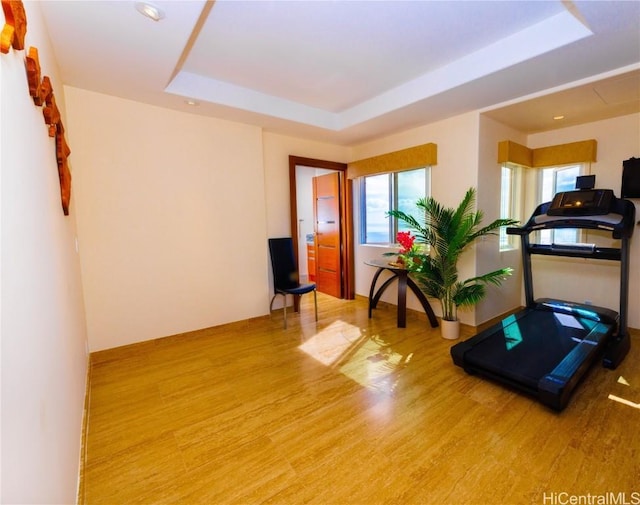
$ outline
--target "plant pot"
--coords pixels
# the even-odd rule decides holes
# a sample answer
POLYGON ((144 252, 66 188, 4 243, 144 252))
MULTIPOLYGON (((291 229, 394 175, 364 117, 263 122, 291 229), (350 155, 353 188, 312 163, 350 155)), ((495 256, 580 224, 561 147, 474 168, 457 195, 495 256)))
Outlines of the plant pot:
POLYGON ((459 338, 460 334, 460 320, 451 321, 442 319, 440 323, 441 329, 441 336, 445 339, 451 340, 455 340, 459 338))

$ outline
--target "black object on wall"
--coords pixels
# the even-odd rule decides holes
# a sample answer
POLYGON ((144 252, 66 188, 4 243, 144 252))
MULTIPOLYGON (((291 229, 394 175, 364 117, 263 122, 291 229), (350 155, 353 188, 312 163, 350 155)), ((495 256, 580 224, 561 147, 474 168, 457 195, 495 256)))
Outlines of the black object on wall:
POLYGON ((621 189, 621 198, 640 198, 640 158, 631 157, 630 159, 623 161, 623 169, 621 189))

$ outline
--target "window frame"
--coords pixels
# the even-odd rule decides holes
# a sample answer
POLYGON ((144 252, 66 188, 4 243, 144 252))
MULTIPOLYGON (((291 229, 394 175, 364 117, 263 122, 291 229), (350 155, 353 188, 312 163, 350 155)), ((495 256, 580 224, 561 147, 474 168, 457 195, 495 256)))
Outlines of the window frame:
MULTIPOLYGON (((513 219, 522 222, 523 206, 523 201, 522 178, 523 166, 508 162, 501 163, 500 215, 500 219, 513 219), (508 187, 505 191, 505 170, 509 170, 508 187), (505 192, 509 193, 509 200, 508 205, 504 206, 505 192)), ((501 227, 499 231, 499 252, 514 250, 518 248, 519 242, 516 236, 506 234, 506 227, 501 227)))
POLYGON ((421 167, 398 171, 383 172, 366 175, 360 177, 359 186, 360 198, 359 207, 360 219, 359 242, 361 245, 382 246, 397 246, 396 238, 399 226, 397 219, 390 217, 385 217, 389 221, 387 241, 374 242, 372 241, 367 241, 367 201, 366 182, 367 178, 386 175, 388 179, 388 210, 394 209, 398 208, 401 196, 398 190, 398 177, 409 172, 424 170, 424 178, 425 182, 424 193, 424 197, 430 196, 431 184, 431 165, 426 165, 421 167))
MULTIPOLYGON (((536 196, 537 205, 551 201, 558 190, 557 184, 558 180, 558 174, 563 171, 578 167, 578 173, 576 177, 587 175, 590 171, 590 167, 588 163, 572 163, 570 164, 545 167, 539 169, 538 178, 538 188, 536 196), (551 173, 553 178, 552 180, 551 195, 545 195, 544 181, 545 175, 551 173)), ((538 243, 548 245, 555 243, 564 243, 575 244, 583 241, 585 235, 584 230, 578 229, 549 229, 536 232, 536 238, 538 243), (575 233, 575 240, 566 240, 556 241, 556 232, 563 233, 575 233)), ((575 189, 575 185, 570 189, 575 189)))

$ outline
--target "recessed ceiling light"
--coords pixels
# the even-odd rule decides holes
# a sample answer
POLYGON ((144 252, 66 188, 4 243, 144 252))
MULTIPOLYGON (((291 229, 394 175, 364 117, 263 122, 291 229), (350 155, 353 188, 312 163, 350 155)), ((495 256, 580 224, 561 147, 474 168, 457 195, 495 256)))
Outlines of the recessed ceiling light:
POLYGON ((155 21, 159 21, 165 17, 164 11, 152 3, 146 2, 136 2, 135 5, 136 10, 145 16, 155 21))
POLYGON ((561 120, 565 118, 565 116, 563 115, 558 115, 553 117, 554 120, 561 120))
POLYGON ((197 106, 200 104, 196 101, 192 100, 185 100, 185 103, 190 106, 197 106))

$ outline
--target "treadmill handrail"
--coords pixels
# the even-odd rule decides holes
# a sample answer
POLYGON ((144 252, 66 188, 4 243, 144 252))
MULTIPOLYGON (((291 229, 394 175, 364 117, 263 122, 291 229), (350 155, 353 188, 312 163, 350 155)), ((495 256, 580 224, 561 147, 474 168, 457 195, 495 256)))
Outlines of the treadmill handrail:
POLYGON ((618 248, 600 247, 596 246, 591 250, 586 249, 578 246, 572 249, 570 245, 563 246, 561 249, 553 244, 530 244, 528 250, 530 254, 552 256, 571 257, 595 259, 617 261, 621 261, 621 250, 618 248))

